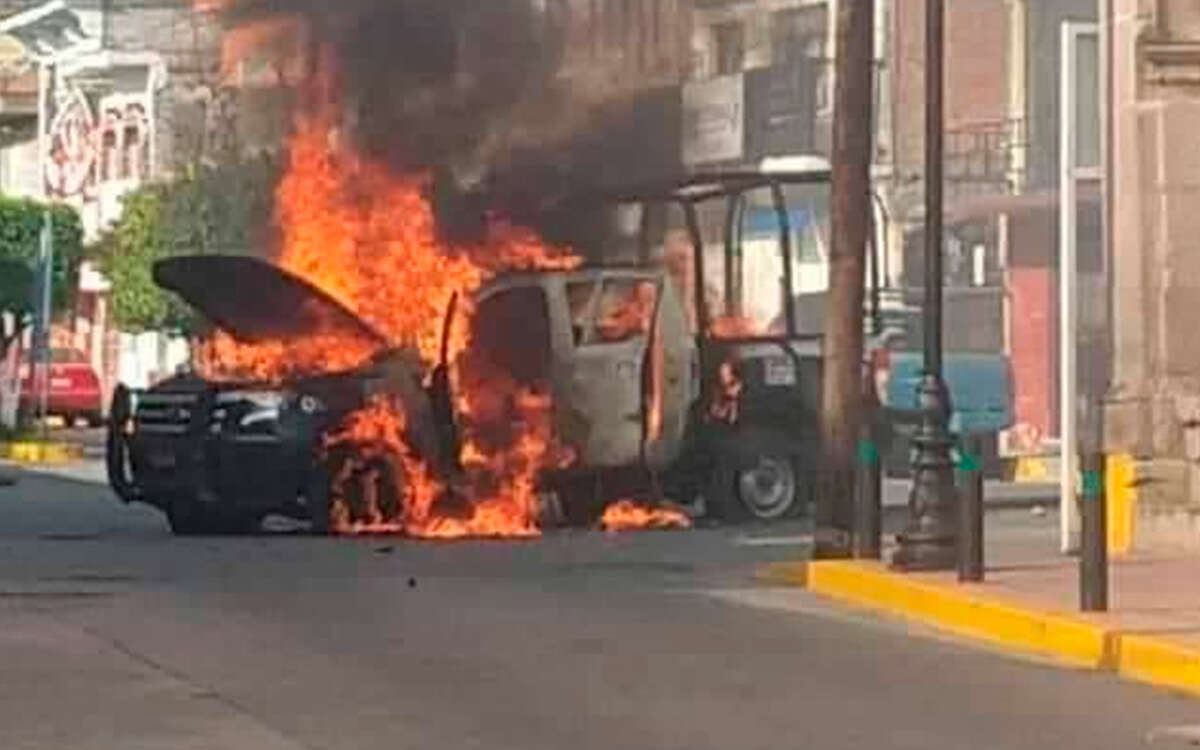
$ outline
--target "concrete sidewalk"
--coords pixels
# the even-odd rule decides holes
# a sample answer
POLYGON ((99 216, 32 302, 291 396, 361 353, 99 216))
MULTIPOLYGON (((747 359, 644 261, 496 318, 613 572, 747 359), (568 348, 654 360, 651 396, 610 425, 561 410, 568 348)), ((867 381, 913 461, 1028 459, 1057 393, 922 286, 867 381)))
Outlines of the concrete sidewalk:
POLYGON ((899 574, 880 563, 865 561, 827 561, 776 565, 762 571, 769 580, 801 586, 840 602, 963 636, 1008 652, 1049 659, 1069 666, 1116 672, 1122 677, 1200 695, 1200 556, 1131 555, 1110 564, 1110 612, 1097 615, 1080 613, 1078 560, 1060 555, 1045 539, 1036 545, 1013 539, 989 540, 986 580, 978 584, 959 584, 954 573, 899 574))
MULTIPOLYGON (((984 496, 986 508, 1026 508, 1040 506, 1048 508, 1057 507, 1059 496, 1059 485, 1047 482, 1008 482, 997 480, 986 480, 984 496)), ((907 506, 913 480, 906 478, 888 477, 884 479, 882 503, 885 509, 902 508, 907 506)))

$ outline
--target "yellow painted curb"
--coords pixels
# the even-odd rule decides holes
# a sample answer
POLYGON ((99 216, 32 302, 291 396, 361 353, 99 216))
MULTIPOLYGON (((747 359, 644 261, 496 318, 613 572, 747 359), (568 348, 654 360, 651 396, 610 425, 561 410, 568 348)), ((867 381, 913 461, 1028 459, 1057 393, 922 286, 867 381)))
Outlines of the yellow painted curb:
POLYGON ((776 562, 761 566, 756 572, 755 578, 763 582, 805 587, 807 583, 807 568, 812 563, 804 562, 776 562))
POLYGON ((847 603, 878 611, 1018 652, 1050 659, 1072 666, 1096 669, 1111 668, 1114 635, 1105 627, 1086 621, 973 595, 955 587, 944 586, 892 572, 879 563, 860 561, 818 561, 807 564, 805 587, 811 591, 847 603))
POLYGON ((1015 465, 1014 482, 1045 482, 1051 479, 1046 462, 1042 457, 1017 457, 1015 465))
POLYGON ((775 563, 759 569, 759 579, 800 586, 837 601, 886 614, 996 646, 1010 652, 1046 657, 1065 665, 1114 672, 1124 679, 1176 690, 1200 697, 1200 649, 1151 635, 1120 630, 1064 614, 1048 612, 971 593, 956 585, 942 585, 888 570, 883 564, 869 561, 817 561, 806 563, 775 563))
POLYGON ((1128 679, 1183 691, 1200 697, 1200 650, 1183 646, 1157 637, 1127 633, 1120 636, 1117 649, 1116 667, 1119 674, 1128 679))
POLYGON ((83 455, 82 447, 74 444, 51 442, 27 441, 0 442, 0 458, 24 463, 45 464, 63 464, 81 459, 83 455))

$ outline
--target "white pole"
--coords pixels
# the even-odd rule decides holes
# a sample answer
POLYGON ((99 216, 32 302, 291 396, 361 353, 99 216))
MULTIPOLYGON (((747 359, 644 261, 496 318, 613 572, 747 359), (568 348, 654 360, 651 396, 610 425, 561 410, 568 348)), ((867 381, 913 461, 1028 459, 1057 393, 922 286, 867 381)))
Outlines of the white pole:
POLYGON ((41 268, 41 285, 39 307, 37 314, 39 321, 39 339, 36 345, 37 353, 39 412, 42 428, 42 437, 46 438, 50 369, 50 335, 54 255, 52 232, 52 215, 48 207, 44 210, 39 259, 41 268))
MULTIPOLYGON (((35 277, 41 284, 35 297, 36 307, 34 314, 34 333, 31 350, 30 370, 37 402, 37 413, 45 438, 48 382, 48 367, 43 358, 43 342, 47 335, 43 332, 48 323, 43 313, 43 302, 48 271, 46 263, 47 240, 44 224, 39 239, 38 267, 39 272, 35 277)), ((45 202, 50 197, 46 182, 46 174, 48 147, 50 80, 50 68, 42 59, 37 65, 38 85, 37 145, 38 194, 45 202)))
POLYGON ((1079 514, 1076 503, 1077 453, 1077 275, 1076 216, 1077 208, 1075 174, 1076 128, 1075 120, 1076 42, 1075 24, 1064 22, 1061 30, 1060 130, 1060 165, 1059 186, 1060 208, 1060 264, 1059 269, 1060 297, 1060 549, 1065 555, 1078 549, 1079 514))
POLYGON ((37 160, 38 178, 38 194, 44 201, 48 193, 46 182, 47 152, 47 134, 49 126, 48 120, 49 75, 48 66, 43 62, 39 62, 37 66, 38 86, 38 104, 37 123, 38 131, 36 140, 38 152, 37 160))

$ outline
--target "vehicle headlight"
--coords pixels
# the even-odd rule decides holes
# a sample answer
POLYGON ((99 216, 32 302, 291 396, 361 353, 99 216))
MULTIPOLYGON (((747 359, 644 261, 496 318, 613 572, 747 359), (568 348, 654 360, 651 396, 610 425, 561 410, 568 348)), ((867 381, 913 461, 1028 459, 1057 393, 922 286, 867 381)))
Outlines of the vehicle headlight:
POLYGON ((280 391, 227 391, 217 395, 215 402, 217 406, 224 406, 236 404, 250 404, 256 409, 278 409, 283 405, 287 398, 286 394, 280 391))
POLYGON ((288 398, 286 393, 279 391, 227 391, 216 396, 213 412, 213 430, 231 429, 240 433, 249 432, 272 432, 279 419, 280 412, 287 402, 288 398))

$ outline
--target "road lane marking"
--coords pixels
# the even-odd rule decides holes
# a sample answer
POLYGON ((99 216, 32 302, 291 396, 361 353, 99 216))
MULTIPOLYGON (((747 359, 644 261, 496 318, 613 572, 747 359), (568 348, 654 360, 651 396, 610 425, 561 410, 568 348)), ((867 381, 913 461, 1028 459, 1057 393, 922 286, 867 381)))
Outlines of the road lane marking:
POLYGON ((1170 743, 1182 746, 1200 746, 1200 725, 1181 725, 1179 726, 1170 726, 1156 727, 1149 732, 1146 738, 1147 744, 1155 744, 1170 743))
POLYGON ((734 538, 731 542, 736 546, 759 547, 799 546, 812 545, 814 537, 812 533, 783 536, 765 536, 759 537, 742 535, 734 538))

